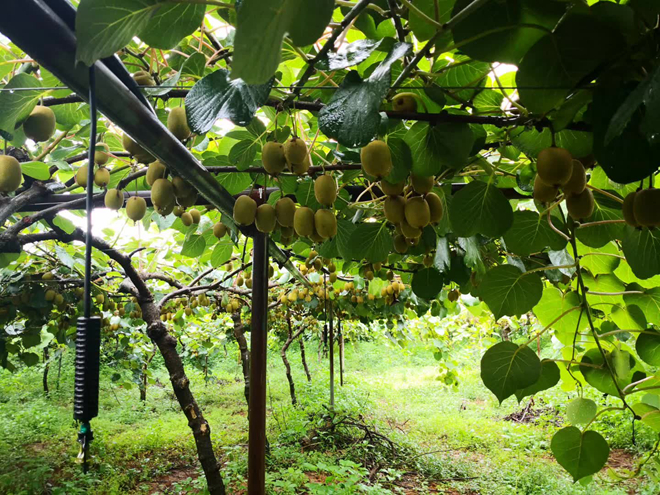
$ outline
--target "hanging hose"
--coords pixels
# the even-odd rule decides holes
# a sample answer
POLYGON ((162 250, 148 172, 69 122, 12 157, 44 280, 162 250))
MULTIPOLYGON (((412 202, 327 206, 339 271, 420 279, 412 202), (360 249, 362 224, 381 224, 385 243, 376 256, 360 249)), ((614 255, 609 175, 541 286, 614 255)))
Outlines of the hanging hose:
POLYGON ((84 316, 78 319, 77 325, 76 348, 74 406, 74 419, 81 422, 78 438, 80 449, 78 460, 82 465, 84 474, 88 471, 88 455, 89 445, 93 439, 93 434, 90 424, 91 419, 98 415, 100 348, 100 340, 101 318, 97 316, 91 317, 91 265, 92 243, 92 221, 95 148, 96 144, 97 120, 95 77, 94 65, 89 70, 89 96, 91 128, 90 133, 86 206, 87 218, 84 289, 84 316))

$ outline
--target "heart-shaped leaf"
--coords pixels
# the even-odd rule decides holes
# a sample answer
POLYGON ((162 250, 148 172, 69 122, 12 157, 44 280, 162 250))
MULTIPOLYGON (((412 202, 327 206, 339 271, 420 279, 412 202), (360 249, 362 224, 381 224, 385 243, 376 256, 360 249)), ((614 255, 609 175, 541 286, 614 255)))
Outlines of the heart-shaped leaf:
POLYGON ((560 369, 554 361, 544 360, 541 363, 541 373, 539 378, 534 384, 522 389, 516 390, 515 395, 519 402, 525 397, 530 396, 542 391, 547 390, 555 386, 559 382, 560 376, 560 369))
POLYGON ((489 307, 497 319, 503 316, 519 316, 531 310, 541 299, 543 292, 543 283, 540 277, 534 273, 530 274, 522 272, 519 268, 511 265, 501 265, 493 268, 486 273, 479 287, 479 296, 489 307))
POLYGON ((551 449, 557 461, 576 481, 596 473, 604 467, 609 456, 609 446, 606 440, 598 433, 594 431, 581 432, 577 427, 571 426, 559 430, 553 437, 551 443, 551 449))
POLYGON ((481 361, 481 378, 485 385, 498 399, 500 403, 517 391, 533 385, 538 381, 541 375, 541 364, 535 353, 526 346, 522 347, 508 341, 497 344, 487 350, 481 361))
POLYGON ((567 405, 566 414, 569 421, 574 425, 587 424, 594 418, 597 412, 597 405, 593 400, 582 398, 576 398, 567 405))
POLYGON ((443 277, 436 268, 430 267, 417 271, 413 276, 411 286, 414 293, 420 298, 428 300, 435 299, 442 289, 444 281, 443 277))
POLYGON ((473 181, 455 194, 452 200, 449 215, 450 222, 454 233, 460 237, 469 237, 479 234, 489 237, 499 237, 508 231, 513 223, 513 211, 510 203, 495 184, 478 181, 473 181))
POLYGON ((653 366, 660 366, 660 332, 652 329, 647 329, 641 334, 637 338, 635 346, 636 352, 643 361, 653 366))

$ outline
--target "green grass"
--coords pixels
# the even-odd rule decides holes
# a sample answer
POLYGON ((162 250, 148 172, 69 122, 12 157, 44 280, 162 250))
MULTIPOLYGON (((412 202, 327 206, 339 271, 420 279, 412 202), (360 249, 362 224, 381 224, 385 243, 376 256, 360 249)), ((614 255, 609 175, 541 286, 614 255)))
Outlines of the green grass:
MULTIPOLYGON (((459 387, 451 390, 437 380, 437 365, 431 352, 417 346, 402 352, 383 340, 346 346, 346 386, 337 388, 337 412, 358 416, 407 450, 416 468, 414 475, 401 468, 385 466, 371 484, 362 462, 365 455, 377 455, 363 446, 336 447, 328 437, 318 450, 303 451, 299 443, 311 427, 310 418, 318 419, 328 401, 327 362, 318 362, 315 345, 308 345, 308 357, 314 381, 307 384, 296 345, 289 351, 300 404, 296 409, 291 406, 283 366, 276 350, 270 350, 268 392, 270 453, 267 479, 270 493, 303 493, 324 494, 380 493, 591 494, 657 493, 660 489, 648 476, 624 485, 609 483, 606 475, 600 475, 589 485, 573 484, 566 473, 555 463, 549 451, 550 437, 564 421, 552 411, 562 411, 572 395, 557 388, 536 398, 535 407, 547 411, 533 422, 517 423, 503 418, 527 405, 527 399, 520 405, 511 398, 499 406, 495 398, 480 384, 478 351, 463 352, 459 387)), ((94 467, 86 477, 74 461, 77 453, 76 430, 71 417, 72 365, 70 352, 63 365, 59 391, 53 390, 49 398, 43 396, 39 369, 25 369, 13 375, 0 370, 0 494, 67 493, 199 493, 205 485, 199 475, 192 436, 173 396, 166 373, 158 359, 153 362, 157 384, 149 387, 147 403, 139 403, 137 389, 117 388, 110 379, 113 370, 102 369, 100 415, 92 423, 96 437, 92 447, 94 467)), ((223 464, 223 475, 231 487, 229 493, 240 493, 246 471, 247 417, 237 351, 212 363, 212 379, 206 383, 199 372, 188 366, 192 389, 210 424, 217 454, 223 464)), ((637 445, 632 449, 630 423, 612 414, 597 426, 617 451, 617 456, 630 465, 635 455, 648 449, 655 437, 648 429, 637 427, 637 445)), ((593 396, 602 406, 609 403, 600 396, 593 396)), ((51 389, 55 389, 55 369, 51 373, 51 389)))

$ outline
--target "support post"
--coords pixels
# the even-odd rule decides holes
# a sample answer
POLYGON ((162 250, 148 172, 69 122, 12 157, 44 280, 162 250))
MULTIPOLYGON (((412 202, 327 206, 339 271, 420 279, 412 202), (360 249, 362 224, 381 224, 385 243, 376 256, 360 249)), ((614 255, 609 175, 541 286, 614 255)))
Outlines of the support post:
POLYGON ((250 384, 249 401, 249 434, 248 457, 248 495, 265 495, 265 465, 266 443, 266 382, 267 360, 268 278, 268 236, 261 233, 256 233, 253 238, 253 283, 252 306, 251 349, 250 384))
POLYGON ((334 342, 333 319, 333 313, 332 302, 328 300, 327 313, 329 320, 329 355, 330 363, 329 367, 330 371, 330 408, 334 409, 335 402, 334 393, 334 342))
POLYGON ((340 317, 338 315, 337 323, 338 327, 339 347, 339 354, 340 376, 340 386, 344 386, 344 336, 340 317))

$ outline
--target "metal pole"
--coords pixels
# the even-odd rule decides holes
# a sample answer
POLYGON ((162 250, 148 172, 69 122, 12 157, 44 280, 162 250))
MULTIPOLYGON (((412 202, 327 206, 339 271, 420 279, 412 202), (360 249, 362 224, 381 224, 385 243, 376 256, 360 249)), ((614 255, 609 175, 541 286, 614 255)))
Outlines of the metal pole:
POLYGON ((340 376, 340 386, 344 386, 344 337, 341 320, 338 314, 338 321, 337 321, 339 340, 339 354, 340 376))
POLYGON ((248 495, 265 495, 265 465, 266 443, 266 386, 267 352, 268 286, 268 236, 261 233, 256 233, 253 238, 253 284, 252 307, 251 348, 249 410, 248 480, 248 495))
POLYGON ((335 402, 334 397, 334 343, 333 320, 333 315, 332 302, 328 301, 327 305, 328 310, 327 314, 329 319, 329 339, 330 379, 330 408, 334 409, 335 402))

